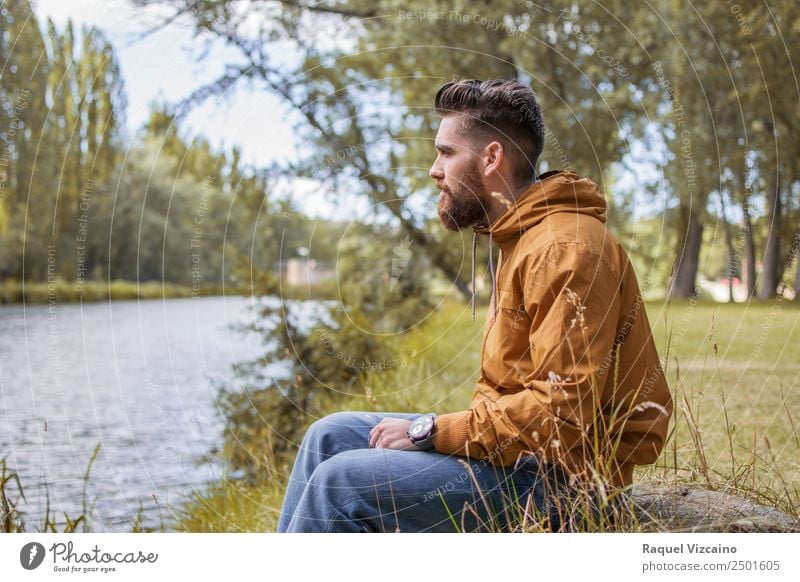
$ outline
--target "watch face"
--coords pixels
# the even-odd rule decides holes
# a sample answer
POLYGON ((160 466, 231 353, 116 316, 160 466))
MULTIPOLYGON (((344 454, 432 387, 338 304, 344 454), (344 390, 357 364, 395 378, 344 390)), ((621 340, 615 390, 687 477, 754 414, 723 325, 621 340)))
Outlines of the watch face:
POLYGON ((409 431, 410 435, 416 438, 420 438, 426 435, 430 430, 432 426, 432 418, 429 416, 425 416, 419 418, 414 421, 410 427, 409 431))

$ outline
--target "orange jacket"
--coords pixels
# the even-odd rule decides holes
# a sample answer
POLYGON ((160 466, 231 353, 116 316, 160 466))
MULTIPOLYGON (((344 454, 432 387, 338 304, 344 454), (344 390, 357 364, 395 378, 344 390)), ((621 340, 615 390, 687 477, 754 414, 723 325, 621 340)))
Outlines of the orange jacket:
POLYGON ((496 465, 513 465, 521 455, 534 453, 547 462, 554 462, 578 477, 590 478, 598 474, 614 486, 630 485, 634 466, 654 463, 663 447, 673 406, 632 265, 617 239, 605 228, 606 201, 595 183, 570 172, 556 171, 543 174, 515 203, 488 227, 474 229, 476 234, 487 234, 501 246, 496 275, 492 274, 494 292, 483 334, 481 372, 469 410, 439 416, 434 441, 437 452, 485 459, 496 465))

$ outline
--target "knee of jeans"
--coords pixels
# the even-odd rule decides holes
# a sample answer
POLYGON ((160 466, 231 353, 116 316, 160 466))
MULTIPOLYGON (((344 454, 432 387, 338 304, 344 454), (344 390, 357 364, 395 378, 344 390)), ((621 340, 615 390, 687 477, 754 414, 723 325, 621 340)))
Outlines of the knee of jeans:
POLYGON ((344 426, 348 426, 348 422, 352 420, 352 413, 348 412, 336 412, 316 420, 309 427, 305 435, 305 440, 313 440, 320 441, 331 435, 344 426))
POLYGON ((333 432, 345 428, 351 428, 358 425, 360 419, 359 415, 363 415, 366 413, 361 413, 350 411, 339 411, 327 415, 313 422, 309 428, 309 432, 313 431, 317 432, 328 433, 333 432))
POLYGON ((339 503, 343 503, 353 497, 353 485, 350 481, 349 477, 350 473, 346 466, 346 460, 340 459, 338 455, 321 462, 314 470, 308 482, 307 489, 312 488, 316 494, 322 494, 332 501, 339 503))

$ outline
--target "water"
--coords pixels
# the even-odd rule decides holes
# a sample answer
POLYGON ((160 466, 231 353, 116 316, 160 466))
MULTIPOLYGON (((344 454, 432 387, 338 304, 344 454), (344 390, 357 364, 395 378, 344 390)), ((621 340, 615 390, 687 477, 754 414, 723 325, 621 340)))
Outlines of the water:
POLYGON ((235 331, 231 326, 254 321, 251 299, 239 297, 204 298, 32 306, 0 306, 0 455, 19 475, 27 497, 25 522, 28 529, 39 529, 49 492, 50 507, 62 524, 64 511, 73 518, 82 513, 83 476, 92 452, 99 442, 102 448, 91 470, 88 494, 93 531, 129 531, 141 505, 145 527, 169 526, 173 507, 190 493, 221 474, 221 466, 207 453, 221 442, 223 421, 217 410, 216 397, 220 386, 241 390, 243 382, 234 371, 233 364, 255 358, 265 351, 265 333, 235 331))

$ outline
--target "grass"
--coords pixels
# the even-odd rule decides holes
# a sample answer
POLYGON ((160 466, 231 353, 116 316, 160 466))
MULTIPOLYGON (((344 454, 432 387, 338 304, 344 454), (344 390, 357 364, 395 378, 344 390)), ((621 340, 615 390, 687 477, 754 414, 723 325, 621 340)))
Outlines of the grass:
POLYGON ((652 305, 648 309, 661 354, 670 354, 666 371, 676 405, 676 420, 671 440, 656 467, 642 469, 640 476, 703 483, 781 509, 794 516, 800 515, 800 436, 797 431, 800 413, 800 343, 800 307, 783 300, 745 305, 711 304, 683 302, 668 306, 652 305))
MULTIPOLYGON (((800 384, 800 306, 783 301, 734 305, 687 302, 650 302, 646 308, 673 395, 675 411, 667 444, 657 464, 637 468, 635 479, 674 484, 693 484, 737 495, 800 518, 800 434, 800 391, 794 389, 800 384)), ((403 364, 389 371, 370 373, 361 389, 363 393, 350 397, 345 409, 383 411, 434 411, 441 413, 467 409, 478 374, 483 321, 471 322, 468 305, 446 303, 422 325, 397 340, 396 353, 403 364)), ((275 531, 285 478, 275 473, 266 477, 261 485, 243 485, 225 481, 190 502, 178 527, 185 531, 275 531)), ((541 529, 541 522, 531 511, 509 500, 512 510, 527 530, 541 529)), ((627 531, 642 531, 642 524, 629 520, 617 528, 627 531)), ((588 523, 588 529, 603 530, 605 523, 588 523)))
POLYGON ((228 533, 259 532, 276 531, 280 506, 285 486, 283 478, 265 479, 262 483, 254 485, 244 480, 232 480, 225 477, 213 484, 205 492, 195 492, 182 504, 174 508, 175 530, 182 532, 205 532, 228 533))
MULTIPOLYGON (((81 499, 81 513, 76 516, 70 516, 64 512, 62 522, 51 512, 48 491, 45 512, 40 525, 36 527, 36 531, 47 533, 76 533, 80 531, 86 533, 92 531, 90 517, 93 511, 89 498, 89 484, 92 467, 98 456, 102 445, 98 443, 90 456, 82 479, 83 483, 83 489, 81 499)), ((20 500, 25 501, 24 487, 17 473, 9 469, 5 459, 0 459, 0 533, 19 533, 27 531, 25 516, 18 508, 20 500)))

